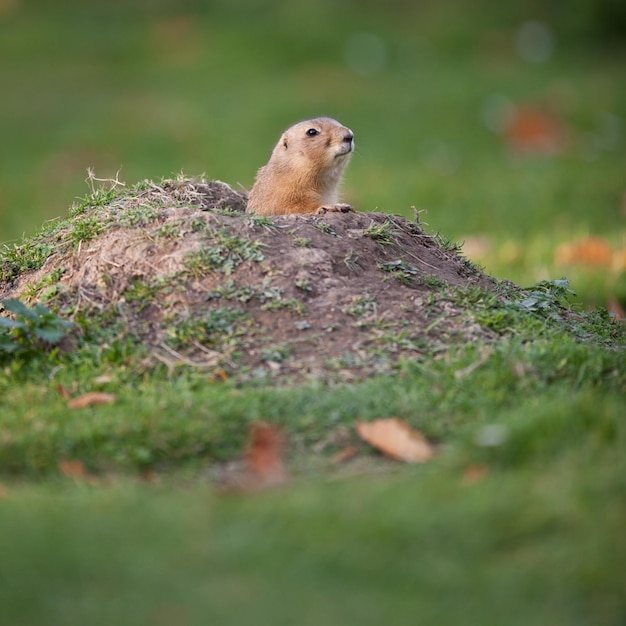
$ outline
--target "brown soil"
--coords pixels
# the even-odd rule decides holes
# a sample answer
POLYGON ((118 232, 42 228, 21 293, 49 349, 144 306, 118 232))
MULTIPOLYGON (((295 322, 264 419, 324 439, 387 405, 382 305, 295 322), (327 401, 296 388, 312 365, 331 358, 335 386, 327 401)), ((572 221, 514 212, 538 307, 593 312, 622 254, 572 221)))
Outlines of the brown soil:
POLYGON ((249 378, 349 380, 391 370, 401 359, 412 359, 465 342, 494 339, 494 335, 480 326, 452 294, 459 289, 493 290, 493 281, 452 250, 446 250, 416 222, 380 213, 297 215, 262 218, 244 213, 246 198, 223 183, 179 179, 122 194, 103 206, 92 206, 70 219, 55 231, 56 245, 41 269, 17 276, 10 284, 0 284, 0 299, 15 297, 37 302, 48 292, 48 302, 73 320, 82 320, 85 341, 96 325, 103 333, 110 328, 110 341, 129 338, 146 346, 149 364, 166 363, 171 369, 180 364, 207 368, 213 375, 249 378), (97 230, 79 240, 77 232, 89 232, 90 225, 97 230))

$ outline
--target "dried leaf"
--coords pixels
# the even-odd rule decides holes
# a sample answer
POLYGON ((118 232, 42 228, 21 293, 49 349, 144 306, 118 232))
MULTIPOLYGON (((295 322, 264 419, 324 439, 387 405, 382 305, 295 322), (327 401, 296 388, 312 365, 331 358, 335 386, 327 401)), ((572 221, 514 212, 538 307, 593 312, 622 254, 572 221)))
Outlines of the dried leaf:
POLYGON ((332 458, 333 463, 341 463, 351 459, 357 454, 357 449, 353 446, 348 446, 337 452, 332 458))
POLYGON ((229 379, 228 375, 226 371, 222 369, 218 369, 212 373, 209 379, 210 381, 215 382, 225 382, 229 379))
POLYGON ((143 471, 142 471, 140 475, 142 480, 146 481, 145 482, 153 484, 157 482, 157 477, 155 472, 151 469, 147 469, 143 471))
POLYGON ((574 264, 586 266, 599 267, 611 267, 613 260, 613 250, 607 241, 601 237, 594 236, 585 238, 575 242, 562 244, 555 251, 555 262, 560 265, 570 265, 574 264))
POLYGON ((367 423, 361 422, 356 422, 356 429, 358 434, 362 439, 388 456, 410 463, 420 463, 428 461, 435 453, 435 449, 420 432, 412 429, 404 422, 397 418, 386 418, 367 423))
POLYGON ((56 389, 60 396, 65 399, 69 399, 70 398, 70 394, 68 390, 62 385, 57 383, 56 388, 56 389))
POLYGON ((100 484, 100 480, 96 477, 88 473, 82 461, 78 460, 61 460, 58 464, 59 472, 64 476, 79 481, 84 481, 88 484, 94 486, 100 484))
POLYGON ((77 478, 81 478, 81 479, 86 477, 86 470, 84 465, 82 461, 78 460, 61 460, 58 464, 58 469, 61 474, 67 477, 77 478))
POLYGON ((260 422, 256 422, 251 425, 248 445, 244 456, 249 479, 256 487, 270 487, 283 484, 287 478, 283 460, 283 438, 277 426, 260 422))
POLYGON ((95 405, 108 404, 113 402, 117 399, 114 394, 99 392, 89 392, 68 401, 68 408, 73 409, 79 409, 95 405))
POLYGON ((519 153, 528 154, 555 154, 559 152, 565 147, 566 139, 566 132, 560 119, 549 111, 533 105, 523 105, 515 108, 509 117, 503 130, 504 137, 511 149, 519 153))
POLYGON ((488 472, 488 468, 486 466, 479 464, 471 464, 466 467, 463 471, 462 478, 463 476, 463 484, 469 485, 478 482, 487 476, 488 472))

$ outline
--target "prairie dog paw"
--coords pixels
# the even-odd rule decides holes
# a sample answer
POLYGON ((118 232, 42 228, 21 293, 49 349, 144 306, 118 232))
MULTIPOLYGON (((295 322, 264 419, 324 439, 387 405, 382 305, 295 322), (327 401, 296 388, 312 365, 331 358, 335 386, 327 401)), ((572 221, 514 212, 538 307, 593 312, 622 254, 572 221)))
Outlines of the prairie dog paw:
POLYGON ((322 206, 317 209, 317 214, 325 214, 329 212, 340 212, 342 213, 355 212, 354 208, 350 204, 341 203, 328 206, 322 206))

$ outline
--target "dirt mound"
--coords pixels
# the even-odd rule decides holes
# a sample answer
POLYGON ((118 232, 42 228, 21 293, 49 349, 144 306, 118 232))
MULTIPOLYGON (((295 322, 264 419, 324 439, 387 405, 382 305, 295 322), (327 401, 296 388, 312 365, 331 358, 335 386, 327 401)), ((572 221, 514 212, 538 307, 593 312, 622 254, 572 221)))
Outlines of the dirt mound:
POLYGON ((129 341, 138 349, 145 347, 145 362, 207 367, 216 375, 245 379, 269 377, 294 380, 315 378, 348 380, 390 370, 399 360, 446 349, 457 343, 493 338, 451 294, 474 288, 493 290, 493 281, 447 246, 424 232, 418 223, 381 213, 290 215, 267 218, 244 213, 246 198, 223 183, 178 179, 157 184, 147 181, 130 190, 102 192, 71 211, 71 217, 52 226, 29 246, 43 251, 39 269, 27 271, 4 260, 0 298, 17 297, 29 302, 42 300, 79 324, 84 341, 129 341))

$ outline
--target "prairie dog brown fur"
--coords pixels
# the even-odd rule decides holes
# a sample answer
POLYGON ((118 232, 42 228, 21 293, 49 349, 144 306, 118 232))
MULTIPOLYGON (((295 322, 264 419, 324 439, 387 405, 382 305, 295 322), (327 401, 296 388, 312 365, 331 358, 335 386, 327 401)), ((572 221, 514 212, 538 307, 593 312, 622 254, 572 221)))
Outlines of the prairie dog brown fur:
POLYGON ((350 205, 338 203, 338 188, 344 170, 354 149, 354 133, 333 118, 319 117, 294 124, 284 132, 274 149, 267 164, 259 169, 248 200, 247 211, 264 215, 276 215, 294 213, 324 213, 328 211, 347 212, 353 210, 350 205))

